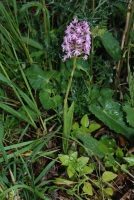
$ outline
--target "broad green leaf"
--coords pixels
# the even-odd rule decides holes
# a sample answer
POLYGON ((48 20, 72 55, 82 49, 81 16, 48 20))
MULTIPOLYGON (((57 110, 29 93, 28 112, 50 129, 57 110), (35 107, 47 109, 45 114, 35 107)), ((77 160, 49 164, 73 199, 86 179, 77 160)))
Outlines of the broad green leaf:
POLYGON ((101 34, 100 37, 105 48, 108 53, 113 59, 117 61, 121 59, 121 49, 118 42, 113 36, 110 32, 106 31, 106 32, 103 33, 105 34, 101 34))
POLYGON ((45 85, 48 84, 49 80, 52 78, 55 73, 54 71, 43 71, 39 66, 35 65, 32 67, 28 68, 25 72, 28 79, 30 83, 32 88, 36 90, 40 90, 40 89, 44 88, 45 85))
POLYGON ((51 98, 51 93, 47 90, 41 90, 39 94, 39 98, 42 105, 44 109, 49 110, 49 109, 53 109, 61 105, 61 96, 60 95, 56 95, 52 97, 51 98))
POLYGON ((69 156, 68 155, 60 154, 59 153, 58 157, 60 160, 62 164, 62 165, 67 166, 69 165, 70 161, 69 156))
POLYGON ((110 139, 111 138, 107 135, 103 135, 100 139, 100 141, 104 143, 107 147, 112 148, 112 149, 116 147, 116 142, 114 138, 110 139))
POLYGON ((83 175, 87 174, 91 174, 94 170, 91 166, 85 166, 81 172, 80 174, 83 175))
POLYGON ((134 107, 133 109, 130 105, 126 104, 123 108, 123 109, 126 113, 127 122, 128 122, 130 126, 134 127, 134 107))
POLYGON ((81 125, 85 127, 88 127, 89 125, 89 119, 87 114, 86 114, 82 117, 81 121, 81 125))
POLYGON ((113 195, 113 189, 111 188, 106 188, 105 187, 104 192, 111 196, 113 195))
POLYGON ((93 123, 89 125, 89 129, 90 133, 94 132, 95 131, 101 127, 100 124, 96 123, 93 123))
POLYGON ((128 162, 130 166, 134 166, 134 157, 124 157, 123 159, 127 162, 128 162))
POLYGON ((123 135, 129 139, 130 137, 134 135, 134 129, 131 128, 126 125, 123 120, 123 112, 121 112, 121 107, 118 103, 111 99, 105 99, 101 97, 102 98, 99 98, 97 103, 92 104, 89 106, 89 110, 98 118, 106 125, 112 130, 113 130, 117 133, 123 134, 123 135))
POLYGON ((98 98, 100 94, 100 92, 98 88, 94 86, 95 87, 91 88, 90 95, 89 96, 90 104, 95 102, 98 98))
POLYGON ((98 99, 99 97, 103 99, 102 100, 108 99, 112 99, 113 95, 114 95, 114 91, 108 88, 102 88, 100 92, 99 93, 98 99))
POLYGON ((55 184, 60 185, 66 185, 71 186, 69 185, 75 184, 75 182, 65 179, 60 178, 56 178, 55 181, 53 181, 55 184))
POLYGON ((62 164, 62 165, 67 166, 71 163, 75 163, 77 159, 78 155, 78 154, 77 150, 76 152, 74 152, 68 155, 60 154, 58 156, 62 164))
POLYGON ((82 59, 78 59, 77 62, 76 68, 83 71, 87 74, 88 74, 89 66, 89 64, 87 60, 82 59))
POLYGON ((67 167, 67 173, 70 179, 71 178, 76 174, 74 173, 76 172, 75 169, 76 169, 75 166, 76 168, 75 163, 73 163, 71 164, 67 167))
POLYGON ((83 187, 83 191, 84 193, 92 196, 93 194, 93 190, 92 186, 89 182, 85 182, 83 187))
POLYGON ((99 157, 100 158, 106 157, 105 156, 110 154, 110 151, 102 142, 98 141, 92 137, 93 136, 82 134, 79 130, 76 136, 78 138, 83 142, 84 146, 84 149, 85 147, 87 152, 88 150, 88 154, 91 156, 93 156, 94 155, 99 157))
POLYGON ((82 157, 84 156, 80 157, 77 159, 77 167, 76 169, 79 173, 83 168, 87 163, 88 163, 89 159, 88 157, 82 157))
POLYGON ((117 177, 117 174, 114 173, 110 171, 105 171, 102 175, 102 180, 103 182, 107 182, 111 181, 117 177))

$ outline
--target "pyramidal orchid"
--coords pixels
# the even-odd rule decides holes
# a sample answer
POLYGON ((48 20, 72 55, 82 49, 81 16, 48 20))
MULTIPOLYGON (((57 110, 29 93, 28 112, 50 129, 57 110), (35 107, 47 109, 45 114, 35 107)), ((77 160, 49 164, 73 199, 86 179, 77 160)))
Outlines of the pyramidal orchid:
POLYGON ((70 107, 68 107, 68 98, 72 83, 73 77, 77 64, 77 58, 81 57, 86 60, 87 59, 89 54, 90 54, 91 45, 91 41, 90 30, 88 23, 86 21, 80 22, 79 23, 77 19, 74 19, 67 27, 63 41, 62 47, 63 53, 64 51, 64 56, 62 60, 65 61, 69 58, 73 58, 73 65, 66 91, 65 97, 64 99, 63 118, 63 124, 64 122, 63 129, 63 143, 62 141, 63 149, 64 153, 67 153, 69 146, 69 138, 70 136, 73 119, 74 107, 74 103, 73 101, 70 107))
POLYGON ((91 37, 90 28, 87 22, 86 21, 80 22, 75 18, 69 25, 66 30, 65 33, 64 40, 63 38, 62 50, 65 54, 62 60, 64 61, 68 58, 77 57, 75 58, 82 56, 85 60, 87 59, 89 54, 90 54, 91 44, 91 37))

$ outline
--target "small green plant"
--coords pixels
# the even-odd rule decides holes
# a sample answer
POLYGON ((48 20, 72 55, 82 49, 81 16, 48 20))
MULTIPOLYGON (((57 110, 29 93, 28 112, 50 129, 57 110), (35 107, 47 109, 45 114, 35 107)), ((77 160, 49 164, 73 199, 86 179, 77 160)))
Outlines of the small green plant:
POLYGON ((70 194, 77 193, 79 196, 80 190, 82 188, 81 197, 92 196, 93 196, 94 192, 94 188, 93 185, 98 188, 98 193, 103 192, 105 197, 109 197, 113 195, 113 193, 112 184, 111 186, 112 187, 107 187, 107 183, 110 186, 110 181, 111 183, 117 176, 118 175, 110 171, 105 171, 102 175, 102 176, 92 180, 90 177, 96 169, 94 163, 90 163, 89 165, 89 157, 83 157, 85 156, 78 157, 78 152, 72 152, 68 155, 60 154, 58 156, 61 162, 61 164, 67 168, 67 173, 70 180, 65 180, 61 178, 59 179, 58 177, 55 181, 55 184, 60 184, 60 185, 69 183, 74 185, 73 188, 68 191, 70 194))
POLYGON ((84 156, 78 158, 78 153, 77 151, 75 152, 70 152, 69 155, 59 154, 58 156, 62 164, 62 165, 67 167, 67 173, 69 178, 74 178, 76 176, 80 177, 81 176, 84 174, 88 173, 93 171, 93 167, 92 169, 91 164, 89 167, 87 164, 89 160, 89 158, 88 157, 84 157, 84 156))

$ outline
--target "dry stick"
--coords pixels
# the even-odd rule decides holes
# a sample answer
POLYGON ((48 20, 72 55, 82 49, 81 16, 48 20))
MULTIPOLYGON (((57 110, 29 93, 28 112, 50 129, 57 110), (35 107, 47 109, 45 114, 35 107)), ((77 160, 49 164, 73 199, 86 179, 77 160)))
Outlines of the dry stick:
MULTIPOLYGON (((128 6, 128 10, 126 18, 126 22, 124 32, 122 38, 121 46, 121 50, 123 50, 123 54, 125 53, 127 44, 128 44, 129 36, 131 28, 132 21, 134 9, 134 0, 130 0, 128 6)), ((117 90, 119 82, 121 69, 122 68, 123 60, 123 56, 122 58, 118 63, 116 69, 116 73, 115 82, 114 84, 116 93, 117 95, 117 90)))

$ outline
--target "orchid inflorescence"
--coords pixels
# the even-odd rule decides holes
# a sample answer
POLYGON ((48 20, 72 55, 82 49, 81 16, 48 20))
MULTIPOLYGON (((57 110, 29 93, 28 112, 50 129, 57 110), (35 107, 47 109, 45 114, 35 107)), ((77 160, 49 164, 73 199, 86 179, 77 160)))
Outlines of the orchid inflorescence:
POLYGON ((64 38, 63 42, 62 47, 63 52, 65 52, 65 54, 62 60, 65 61, 66 61, 67 58, 78 57, 82 55, 83 59, 86 60, 87 60, 89 53, 90 55, 91 43, 91 37, 90 28, 87 22, 86 21, 80 22, 75 18, 67 27, 64 38))

